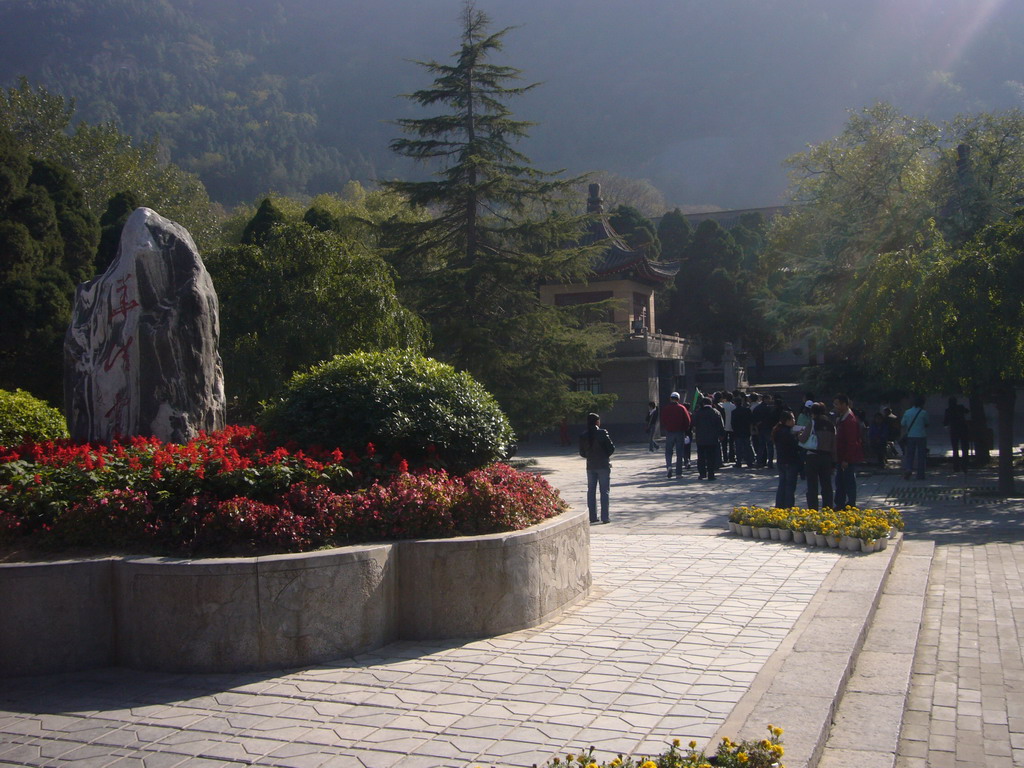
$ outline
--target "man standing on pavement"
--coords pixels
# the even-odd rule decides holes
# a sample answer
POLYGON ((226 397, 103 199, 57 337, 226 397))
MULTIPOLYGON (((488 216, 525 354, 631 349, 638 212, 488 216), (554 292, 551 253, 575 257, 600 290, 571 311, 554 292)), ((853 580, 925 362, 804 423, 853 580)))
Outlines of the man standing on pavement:
POLYGON ((586 460, 586 467, 588 483, 587 499, 590 524, 598 523, 597 493, 600 488, 600 523, 610 522, 609 513, 610 463, 609 458, 614 452, 615 448, 607 431, 601 428, 599 414, 589 413, 587 431, 579 436, 579 455, 586 460))
MULTIPOLYGON (((673 478, 672 463, 673 449, 676 453, 675 470, 675 477, 681 477, 684 459, 683 454, 686 436, 691 427, 691 417, 689 412, 681 402, 679 392, 672 392, 670 396, 670 402, 663 407, 661 413, 661 428, 665 436, 665 459, 668 478, 673 478)), ((689 461, 685 464, 689 469, 689 461)))
POLYGON ((756 431, 754 439, 757 467, 772 467, 774 463, 774 445, 771 439, 771 433, 778 420, 778 413, 770 397, 766 395, 761 397, 761 402, 751 409, 756 431))
MULTIPOLYGON (((916 396, 913 407, 909 408, 904 412, 901 423, 906 441, 906 445, 902 462, 905 479, 909 480, 916 467, 917 480, 924 480, 927 455, 927 434, 929 423, 929 413, 924 409, 925 401, 924 396, 916 396)), ((954 463, 957 456, 954 452, 954 463)))
POLYGON ((857 465, 863 462, 864 456, 860 423, 851 408, 850 400, 844 393, 835 396, 833 403, 836 419, 836 446, 835 509, 842 509, 848 506, 856 506, 857 497, 855 472, 857 465))
POLYGON ((715 473, 718 468, 721 454, 720 441, 725 432, 723 419, 720 413, 713 407, 711 398, 706 397, 701 400, 701 406, 694 415, 693 419, 694 437, 697 445, 698 457, 698 472, 701 479, 715 480, 715 473))
POLYGON ((729 392, 723 392, 720 407, 723 418, 725 428, 725 432, 722 443, 722 458, 723 464, 731 463, 736 460, 736 454, 732 421, 732 415, 736 408, 733 394, 729 392))
POLYGON ((734 400, 736 407, 733 412, 731 418, 733 430, 735 448, 736 468, 741 468, 745 462, 748 468, 754 468, 754 453, 751 441, 751 430, 753 423, 752 413, 746 401, 746 397, 741 392, 734 400))

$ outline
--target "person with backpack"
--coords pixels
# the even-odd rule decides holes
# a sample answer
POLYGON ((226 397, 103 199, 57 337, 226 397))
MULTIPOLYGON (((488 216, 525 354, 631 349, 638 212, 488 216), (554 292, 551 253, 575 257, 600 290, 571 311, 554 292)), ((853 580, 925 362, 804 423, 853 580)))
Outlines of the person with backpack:
POLYGON ((610 462, 609 458, 614 452, 615 448, 607 431, 600 427, 600 415, 591 412, 587 418, 587 430, 579 436, 579 455, 586 460, 586 467, 588 484, 587 499, 590 523, 598 523, 597 504, 597 491, 600 487, 600 523, 610 522, 609 513, 610 462))
POLYGON ((827 410, 823 402, 815 402, 810 409, 811 422, 801 433, 798 444, 805 452, 805 470, 807 481, 806 494, 808 509, 833 508, 834 498, 831 476, 836 457, 836 432, 835 427, 827 415, 827 410), (821 505, 819 508, 819 485, 821 492, 821 505))

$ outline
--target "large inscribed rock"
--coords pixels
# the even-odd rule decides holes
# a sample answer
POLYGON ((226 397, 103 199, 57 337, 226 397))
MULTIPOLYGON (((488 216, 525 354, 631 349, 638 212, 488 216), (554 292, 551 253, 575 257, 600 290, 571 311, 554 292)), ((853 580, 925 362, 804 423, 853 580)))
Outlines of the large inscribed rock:
POLYGON ((125 224, 116 258, 104 274, 78 287, 65 344, 65 409, 71 438, 80 441, 109 442, 114 436, 153 435, 166 442, 185 442, 202 430, 217 430, 225 425, 225 402, 222 366, 218 350, 219 328, 218 302, 212 281, 187 230, 147 208, 137 208, 125 224))

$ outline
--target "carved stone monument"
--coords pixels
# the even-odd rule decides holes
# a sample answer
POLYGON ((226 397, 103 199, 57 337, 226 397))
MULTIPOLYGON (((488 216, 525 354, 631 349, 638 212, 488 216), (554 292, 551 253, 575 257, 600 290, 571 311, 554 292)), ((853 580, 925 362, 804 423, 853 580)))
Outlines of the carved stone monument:
POLYGON ((137 208, 125 224, 116 258, 103 275, 78 286, 65 343, 65 410, 71 437, 79 441, 109 442, 114 436, 152 435, 166 442, 185 442, 200 432, 224 427, 226 409, 222 365, 218 350, 219 330, 218 301, 212 282, 188 231, 147 208, 137 208))

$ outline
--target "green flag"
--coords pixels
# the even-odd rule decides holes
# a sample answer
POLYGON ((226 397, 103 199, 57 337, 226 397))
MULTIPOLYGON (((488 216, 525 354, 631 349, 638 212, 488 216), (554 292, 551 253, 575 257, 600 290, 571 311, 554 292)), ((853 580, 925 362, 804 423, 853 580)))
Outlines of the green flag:
POLYGON ((696 386, 695 389, 691 407, 691 410, 696 410, 700 401, 703 397, 703 393, 696 386))

